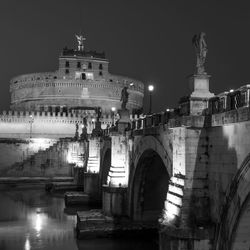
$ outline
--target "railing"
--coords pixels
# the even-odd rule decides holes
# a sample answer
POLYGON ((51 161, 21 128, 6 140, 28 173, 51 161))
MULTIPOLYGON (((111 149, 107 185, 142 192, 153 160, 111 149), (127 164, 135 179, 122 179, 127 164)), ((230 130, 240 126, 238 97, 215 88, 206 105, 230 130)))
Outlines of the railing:
POLYGON ((243 107, 249 107, 250 99, 250 85, 245 85, 236 90, 230 90, 229 92, 225 92, 214 97, 209 99, 208 107, 208 111, 207 113, 211 115, 214 114, 222 113, 233 110, 236 110, 243 107))

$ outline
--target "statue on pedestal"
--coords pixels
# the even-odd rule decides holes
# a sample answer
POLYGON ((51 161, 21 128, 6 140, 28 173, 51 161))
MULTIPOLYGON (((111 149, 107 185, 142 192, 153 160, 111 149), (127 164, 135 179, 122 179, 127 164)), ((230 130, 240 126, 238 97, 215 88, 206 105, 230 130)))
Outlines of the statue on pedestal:
POLYGON ((206 74, 204 65, 205 63, 206 57, 207 51, 208 53, 207 45, 205 39, 206 34, 203 32, 200 33, 193 36, 192 42, 195 48, 197 60, 196 64, 197 70, 197 74, 202 75, 202 74, 206 74))
POLYGON ((122 102, 121 107, 122 110, 126 110, 126 105, 128 101, 129 94, 128 91, 128 87, 125 86, 122 90, 121 93, 121 97, 120 101, 122 102))
POLYGON ((84 49, 83 41, 87 39, 82 36, 84 35, 75 35, 77 39, 78 45, 78 51, 83 51, 84 49))

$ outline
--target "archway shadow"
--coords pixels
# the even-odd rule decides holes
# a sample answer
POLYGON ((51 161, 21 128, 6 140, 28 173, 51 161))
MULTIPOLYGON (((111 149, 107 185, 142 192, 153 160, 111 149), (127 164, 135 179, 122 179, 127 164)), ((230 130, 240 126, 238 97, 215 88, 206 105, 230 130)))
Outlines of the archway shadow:
POLYGON ((162 160, 160 156, 153 149, 147 149, 141 156, 136 167, 134 178, 132 184, 132 191, 131 214, 134 221, 140 221, 146 223, 152 223, 156 225, 163 209, 166 196, 168 189, 169 173, 168 175, 167 169, 162 160))

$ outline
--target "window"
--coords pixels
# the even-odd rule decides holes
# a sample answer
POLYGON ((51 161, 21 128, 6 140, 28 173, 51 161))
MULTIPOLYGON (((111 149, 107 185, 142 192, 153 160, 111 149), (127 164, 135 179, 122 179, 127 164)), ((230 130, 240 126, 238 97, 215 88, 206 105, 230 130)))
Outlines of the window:
POLYGON ((65 63, 65 67, 69 67, 69 61, 66 61, 65 63))
POLYGON ((88 69, 92 69, 92 63, 90 61, 88 64, 88 69))
POLYGON ((103 69, 103 65, 101 64, 99 64, 99 69, 102 70, 103 69))
POLYGON ((102 76, 103 74, 101 70, 99 73, 99 76, 102 76))
POLYGON ((84 73, 82 73, 82 80, 86 80, 86 74, 84 73))
POLYGON ((69 74, 69 70, 67 68, 65 71, 65 74, 69 74))
POLYGON ((58 113, 60 112, 60 107, 58 106, 55 107, 55 112, 58 113))
POLYGON ((52 113, 50 112, 52 112, 52 107, 50 105, 48 108, 48 112, 52 113))
POLYGON ((92 72, 86 72, 86 79, 89 80, 94 80, 94 77, 92 72))
POLYGON ((81 68, 81 62, 77 62, 77 68, 81 68))
POLYGON ((64 106, 62 109, 62 112, 67 113, 67 107, 64 106))

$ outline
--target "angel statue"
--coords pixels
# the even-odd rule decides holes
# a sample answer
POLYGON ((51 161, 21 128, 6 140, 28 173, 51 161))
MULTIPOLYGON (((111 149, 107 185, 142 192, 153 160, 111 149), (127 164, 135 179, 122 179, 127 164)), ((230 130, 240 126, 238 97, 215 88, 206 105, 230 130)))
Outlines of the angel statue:
POLYGON ((206 34, 203 32, 200 33, 195 35, 194 36, 192 40, 192 44, 194 45, 196 53, 197 61, 196 60, 197 73, 200 74, 206 74, 204 66, 206 58, 206 55, 208 51, 207 46, 205 39, 206 34))
POLYGON ((83 41, 84 41, 87 39, 82 36, 84 35, 75 35, 77 39, 78 45, 78 51, 83 51, 84 49, 83 41))

